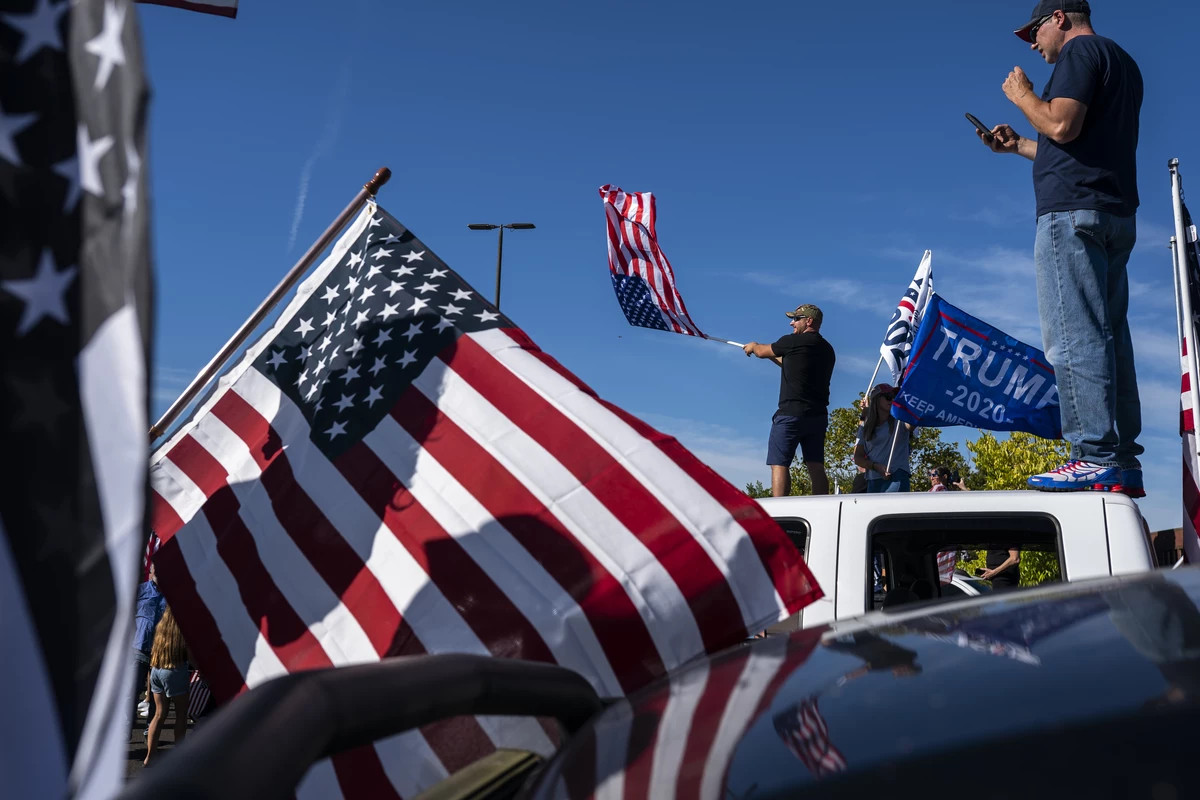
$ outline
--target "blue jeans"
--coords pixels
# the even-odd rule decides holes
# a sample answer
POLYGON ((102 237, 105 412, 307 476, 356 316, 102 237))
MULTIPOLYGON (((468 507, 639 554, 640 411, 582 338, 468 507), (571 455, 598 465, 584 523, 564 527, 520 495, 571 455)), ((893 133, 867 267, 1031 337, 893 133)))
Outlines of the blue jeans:
POLYGON ((904 492, 910 492, 910 474, 907 470, 898 469, 893 471, 891 480, 880 478, 867 480, 867 493, 882 493, 899 491, 904 492))
POLYGON ((1034 251, 1039 309, 1045 355, 1054 369, 1059 396, 1063 437, 1071 444, 1071 457, 1106 466, 1140 468, 1137 457, 1144 451, 1135 441, 1141 430, 1141 415, 1131 339, 1127 318, 1129 294, 1126 265, 1136 240, 1136 219, 1092 210, 1046 213, 1038 218, 1034 251))

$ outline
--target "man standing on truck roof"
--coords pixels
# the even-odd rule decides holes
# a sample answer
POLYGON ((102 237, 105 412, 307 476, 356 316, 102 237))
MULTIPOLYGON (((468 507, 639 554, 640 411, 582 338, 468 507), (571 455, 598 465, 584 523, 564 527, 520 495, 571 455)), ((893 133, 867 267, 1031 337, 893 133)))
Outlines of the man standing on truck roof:
POLYGON ((1032 161, 1037 220, 1035 254, 1038 300, 1045 354, 1055 369, 1064 439, 1071 443, 1071 460, 1057 469, 1028 478, 1030 487, 1046 490, 1109 490, 1140 497, 1145 495, 1138 457, 1144 450, 1136 441, 1141 429, 1140 405, 1127 315, 1129 295, 1126 266, 1136 238, 1135 214, 1138 204, 1135 157, 1144 84, 1137 64, 1120 46, 1092 30, 1088 0, 1040 0, 1029 21, 1015 32, 1055 68, 1039 99, 1023 69, 1014 66, 1002 88, 1037 132, 1036 140, 1020 136, 1007 124, 979 136, 994 153, 1015 153, 1032 161))
POLYGON ((828 419, 829 386, 835 361, 834 349, 819 333, 824 314, 815 304, 803 304, 786 313, 793 331, 771 344, 747 343, 743 348, 746 355, 773 360, 782 367, 778 409, 773 416, 766 463, 771 467, 772 497, 788 496, 791 489, 790 466, 799 447, 810 478, 814 495, 829 494, 829 483, 824 467, 824 445, 828 419))

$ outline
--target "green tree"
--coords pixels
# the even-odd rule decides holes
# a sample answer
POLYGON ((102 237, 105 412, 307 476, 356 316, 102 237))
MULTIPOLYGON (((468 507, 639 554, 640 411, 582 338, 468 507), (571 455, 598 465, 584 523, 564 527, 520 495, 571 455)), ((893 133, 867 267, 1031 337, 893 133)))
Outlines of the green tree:
MULTIPOLYGON (((859 399, 850 405, 831 409, 825 443, 825 468, 830 482, 831 492, 836 485, 842 493, 849 493, 858 470, 853 461, 853 449, 858 437, 861 392, 859 399)), ((942 441, 940 430, 935 428, 916 428, 913 433, 910 445, 913 491, 926 491, 931 488, 928 473, 929 468, 944 465, 964 476, 968 476, 968 463, 954 443, 942 441)), ((793 495, 810 495, 812 490, 810 478, 798 455, 790 467, 793 495)), ((752 497, 770 497, 770 487, 758 481, 746 485, 745 492, 752 497)))
MULTIPOLYGON (((1003 442, 990 432, 983 432, 976 440, 965 445, 972 455, 975 473, 967 483, 973 489, 1018 490, 1029 489, 1026 481, 1029 476, 1055 468, 1068 459, 1070 446, 1066 441, 1044 439, 1026 432, 1014 432, 1003 442)), ((1022 552, 1020 563, 1020 586, 1030 586, 1061 579, 1057 553, 1022 552)), ((972 572, 975 567, 983 568, 984 553, 979 553, 973 561, 960 564, 972 572)))

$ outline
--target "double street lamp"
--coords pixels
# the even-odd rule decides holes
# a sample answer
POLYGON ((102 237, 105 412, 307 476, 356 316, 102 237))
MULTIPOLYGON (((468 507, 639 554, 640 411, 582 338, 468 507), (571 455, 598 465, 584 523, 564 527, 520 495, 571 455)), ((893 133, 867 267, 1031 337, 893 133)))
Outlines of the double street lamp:
POLYGON ((496 274, 495 304, 498 311, 500 307, 501 277, 503 242, 504 229, 510 229, 519 230, 534 229, 535 225, 531 223, 509 223, 507 224, 469 224, 468 228, 472 230, 488 230, 499 229, 496 274))

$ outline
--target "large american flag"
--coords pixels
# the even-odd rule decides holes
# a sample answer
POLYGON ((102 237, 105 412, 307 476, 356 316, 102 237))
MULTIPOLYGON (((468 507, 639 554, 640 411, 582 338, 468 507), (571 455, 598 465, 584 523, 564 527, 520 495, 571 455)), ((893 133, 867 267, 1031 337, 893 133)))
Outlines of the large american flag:
MULTIPOLYGON (((218 701, 284 672, 435 652, 466 652, 555 662, 581 672, 606 696, 630 692, 701 653, 720 649, 815 600, 822 592, 781 530, 759 507, 670 439, 601 399, 544 352, 388 214, 372 204, 356 220, 273 326, 151 460, 155 529, 163 541, 155 557, 159 579, 218 701)), ((414 794, 498 745, 548 752, 553 746, 536 720, 479 718, 409 732, 315 766, 301 795, 414 794)))
POLYGON ((1192 318, 1186 320, 1182 305, 1178 312, 1180 324, 1181 384, 1180 409, 1180 432, 1182 439, 1182 490, 1183 510, 1182 521, 1184 550, 1189 564, 1200 564, 1200 460, 1197 450, 1197 436, 1193 406, 1192 388, 1200 378, 1194 371, 1192 353, 1200 331, 1200 320, 1196 317, 1200 309, 1200 244, 1195 227, 1186 206, 1181 203, 1185 242, 1177 245, 1177 253, 1182 252, 1186 262, 1177 264, 1183 271, 1182 289, 1189 294, 1192 318))
POLYGON ((145 164, 146 88, 136 15, 127 0, 8 0, 0 5, 0 465, 0 637, 5 651, 0 689, 3 795, 11 797, 112 797, 123 784, 133 691, 131 649, 138 562, 146 504, 147 354, 150 331, 150 265, 145 164))
POLYGON ((673 269, 657 242, 655 200, 650 192, 625 192, 618 187, 606 185, 599 189, 606 213, 610 274, 619 304, 630 324, 665 331, 705 337, 692 320, 676 287, 673 269))
POLYGON ((137 0, 138 3, 153 4, 173 7, 232 18, 236 17, 237 12, 238 0, 207 0, 203 2, 193 2, 189 0, 137 0))

